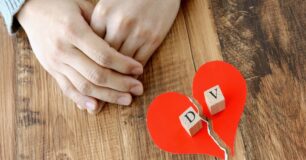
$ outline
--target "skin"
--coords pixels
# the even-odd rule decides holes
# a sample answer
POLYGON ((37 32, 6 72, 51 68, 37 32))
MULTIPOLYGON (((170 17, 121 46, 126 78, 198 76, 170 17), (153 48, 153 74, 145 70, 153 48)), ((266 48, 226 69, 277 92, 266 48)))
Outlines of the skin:
POLYGON ((17 15, 17 18, 27 34, 33 50, 37 58, 41 64, 56 80, 65 95, 72 99, 80 109, 86 109, 90 113, 97 113, 103 105, 99 105, 99 101, 113 103, 123 105, 129 105, 132 100, 132 95, 141 95, 143 91, 142 83, 134 78, 143 73, 143 67, 156 49, 161 43, 170 29, 179 10, 180 0, 100 0, 95 7, 89 2, 85 0, 28 0, 17 15))
POLYGON ((37 58, 41 64, 56 80, 65 95, 72 99, 80 109, 87 109, 88 112, 94 113, 100 110, 101 105, 98 105, 98 100, 123 105, 129 105, 132 100, 131 94, 140 95, 144 92, 141 82, 132 77, 142 74, 144 68, 140 63, 129 57, 121 54, 109 46, 107 42, 94 33, 88 23, 92 14, 93 8, 92 4, 83 0, 28 0, 17 15, 18 20, 24 29, 31 44, 33 50, 37 58))
POLYGON ((91 25, 94 31, 114 48, 123 54, 132 57, 144 65, 149 59, 153 53, 161 43, 170 29, 178 12, 180 4, 180 0, 101 0, 97 3, 92 16, 91 25))

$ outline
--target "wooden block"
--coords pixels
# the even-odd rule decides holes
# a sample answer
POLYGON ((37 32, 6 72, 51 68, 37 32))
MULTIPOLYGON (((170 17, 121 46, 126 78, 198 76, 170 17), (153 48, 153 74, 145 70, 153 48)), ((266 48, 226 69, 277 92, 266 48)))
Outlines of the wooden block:
POLYGON ((190 136, 194 136, 201 128, 202 130, 202 121, 198 114, 196 112, 192 107, 189 107, 186 111, 181 114, 179 118, 181 123, 183 127, 190 136))
POLYGON ((211 114, 212 115, 214 115, 224 110, 225 108, 225 99, 221 90, 221 89, 219 85, 217 85, 204 92, 204 95, 206 103, 211 114))

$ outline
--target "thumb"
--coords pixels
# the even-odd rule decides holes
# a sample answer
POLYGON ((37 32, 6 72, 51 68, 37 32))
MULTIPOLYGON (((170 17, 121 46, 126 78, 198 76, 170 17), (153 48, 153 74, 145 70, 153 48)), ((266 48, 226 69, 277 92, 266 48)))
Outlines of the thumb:
POLYGON ((94 8, 94 4, 89 1, 85 0, 77 0, 77 4, 78 3, 81 10, 83 16, 87 22, 89 24, 90 24, 91 18, 94 8))

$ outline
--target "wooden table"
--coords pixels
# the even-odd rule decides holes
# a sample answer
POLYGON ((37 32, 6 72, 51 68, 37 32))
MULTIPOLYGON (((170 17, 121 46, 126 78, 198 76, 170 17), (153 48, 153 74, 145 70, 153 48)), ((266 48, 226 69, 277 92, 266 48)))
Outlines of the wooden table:
POLYGON ((145 92, 143 96, 136 98, 130 107, 125 107, 114 105, 107 105, 99 115, 93 116, 78 110, 72 102, 62 94, 54 80, 46 73, 35 58, 25 35, 21 30, 14 38, 8 35, 2 21, 0 26, 0 130, 0 159, 6 160, 15 159, 23 159, 28 160, 39 159, 92 159, 96 160, 101 159, 129 159, 133 160, 166 159, 216 159, 205 155, 175 155, 163 152, 154 145, 149 136, 146 126, 146 113, 148 105, 158 95, 167 91, 177 91, 191 96, 191 83, 195 72, 200 65, 211 60, 224 60, 231 63, 239 69, 247 80, 248 88, 247 103, 238 130, 235 143, 235 156, 231 159, 278 159, 292 159, 297 160, 306 158, 306 14, 306 0, 264 0, 260 1, 252 0, 189 0, 183 2, 182 6, 174 25, 166 39, 146 67, 144 75, 140 78, 145 86, 145 92))

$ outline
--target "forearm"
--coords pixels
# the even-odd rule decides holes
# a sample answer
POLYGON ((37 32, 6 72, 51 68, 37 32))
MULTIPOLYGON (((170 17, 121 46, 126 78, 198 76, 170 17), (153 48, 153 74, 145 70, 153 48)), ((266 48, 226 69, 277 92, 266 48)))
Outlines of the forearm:
POLYGON ((14 16, 20 9, 25 2, 25 0, 1 0, 0 3, 0 11, 3 18, 5 22, 7 28, 10 33, 14 33, 18 29, 19 25, 14 16))

